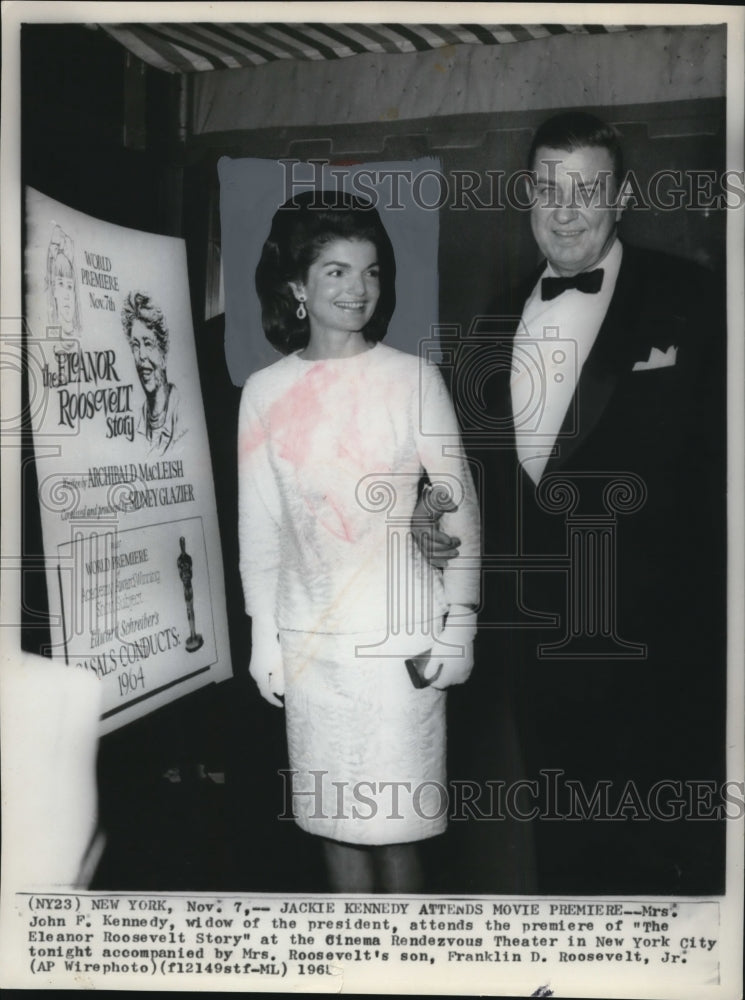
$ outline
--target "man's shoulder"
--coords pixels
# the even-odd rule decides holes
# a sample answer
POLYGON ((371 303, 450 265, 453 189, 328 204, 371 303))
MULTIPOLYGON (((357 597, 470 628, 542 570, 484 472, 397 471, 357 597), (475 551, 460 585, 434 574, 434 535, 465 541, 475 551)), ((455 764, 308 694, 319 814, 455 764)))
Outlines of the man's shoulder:
POLYGON ((725 329, 725 287, 721 276, 693 260, 656 250, 624 244, 624 255, 614 296, 614 307, 619 305, 625 310, 630 309, 649 326, 659 323, 675 324, 681 337, 687 328, 696 339, 701 326, 706 326, 708 342, 713 343, 725 329))
POLYGON ((691 272, 704 270, 701 265, 686 257, 652 248, 640 246, 636 244, 622 241, 623 253, 623 259, 622 266, 626 266, 630 262, 636 265, 650 265, 661 270, 665 273, 682 270, 691 272))
POLYGON ((676 344, 690 358, 695 358, 710 368, 722 368, 726 342, 726 296, 722 276, 693 260, 653 249, 624 245, 624 256, 612 304, 615 320, 632 325, 641 341, 666 340, 676 344))
POLYGON ((658 250, 638 246, 633 244, 623 243, 623 255, 620 275, 659 289, 667 288, 685 295, 698 294, 703 289, 714 285, 714 275, 710 270, 690 258, 683 257, 658 250))

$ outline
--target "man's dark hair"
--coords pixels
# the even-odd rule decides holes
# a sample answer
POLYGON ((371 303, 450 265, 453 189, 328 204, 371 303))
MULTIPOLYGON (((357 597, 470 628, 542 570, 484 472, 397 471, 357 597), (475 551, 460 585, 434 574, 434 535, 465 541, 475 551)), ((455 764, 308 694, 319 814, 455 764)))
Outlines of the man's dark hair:
POLYGON ((164 355, 167 353, 169 344, 169 333, 162 310, 157 306, 147 294, 136 291, 131 291, 124 300, 121 315, 122 326, 127 337, 130 340, 134 321, 140 321, 147 328, 155 333, 160 349, 164 355))
POLYGON ((336 240, 370 241, 376 248, 380 277, 380 295, 373 315, 361 332, 367 342, 374 343, 383 339, 395 307, 395 260, 392 245, 377 210, 367 201, 342 192, 306 191, 289 200, 276 212, 258 264, 255 279, 257 292, 262 306, 262 323, 267 339, 280 352, 288 354, 306 347, 309 341, 310 331, 308 316, 299 320, 296 314, 298 305, 289 282, 306 282, 309 266, 317 259, 324 246, 336 240))
POLYGON ((541 124, 534 135, 528 158, 528 169, 534 169, 537 150, 541 147, 571 152, 583 147, 606 148, 611 156, 615 180, 620 189, 623 179, 623 156, 619 133, 614 127, 595 116, 586 112, 570 111, 553 116, 541 124))

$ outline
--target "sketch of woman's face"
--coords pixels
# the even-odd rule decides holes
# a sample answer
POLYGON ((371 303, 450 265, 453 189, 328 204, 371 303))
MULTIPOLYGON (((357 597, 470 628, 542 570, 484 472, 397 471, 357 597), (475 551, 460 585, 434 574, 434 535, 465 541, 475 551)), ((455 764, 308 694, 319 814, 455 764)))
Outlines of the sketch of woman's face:
POLYGON ((146 394, 151 395, 167 383, 166 372, 166 356, 154 331, 138 319, 133 322, 130 339, 130 344, 140 380, 146 394))
POLYGON ((58 254, 54 262, 52 294, 54 298, 58 320, 62 328, 63 334, 69 335, 74 332, 75 314, 75 299, 74 278, 71 264, 63 254, 58 254))

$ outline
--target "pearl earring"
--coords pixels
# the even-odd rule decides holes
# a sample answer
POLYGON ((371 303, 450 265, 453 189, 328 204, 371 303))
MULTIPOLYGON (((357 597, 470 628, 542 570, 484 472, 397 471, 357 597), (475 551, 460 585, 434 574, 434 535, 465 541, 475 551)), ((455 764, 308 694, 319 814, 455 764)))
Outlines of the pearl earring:
POLYGON ((301 294, 298 298, 298 306, 296 311, 296 315, 299 320, 303 320, 307 317, 307 312, 306 308, 304 304, 306 300, 306 296, 301 294))

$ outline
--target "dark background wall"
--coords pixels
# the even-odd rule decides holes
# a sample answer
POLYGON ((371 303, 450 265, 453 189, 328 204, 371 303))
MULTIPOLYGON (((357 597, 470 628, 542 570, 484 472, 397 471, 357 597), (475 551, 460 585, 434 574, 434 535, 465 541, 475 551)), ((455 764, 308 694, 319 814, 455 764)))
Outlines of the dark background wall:
POLYGON ((179 235, 181 207, 174 195, 173 173, 177 170, 175 110, 178 78, 148 68, 102 32, 79 25, 26 25, 22 26, 22 149, 24 182, 38 187, 50 196, 71 203, 80 210, 118 224, 134 226, 169 235, 179 235))
MULTIPOLYGON (((102 32, 79 25, 25 25, 22 32, 22 181, 79 210, 114 223, 186 239, 196 341, 222 533, 231 648, 236 680, 198 692, 103 739, 99 764, 102 819, 109 832, 109 847, 97 879, 102 887, 140 888, 322 889, 316 846, 298 838, 293 823, 277 824, 276 770, 284 756, 282 715, 264 706, 246 676, 250 645, 237 566, 235 440, 239 391, 231 384, 224 362, 224 318, 205 319, 206 287, 215 280, 216 257, 208 251, 216 233, 218 197, 216 163, 220 156, 324 158, 337 162, 409 159, 429 153, 440 157, 446 177, 458 170, 476 171, 485 199, 491 170, 506 174, 523 168, 532 130, 547 114, 538 110, 351 125, 272 128, 197 136, 184 134, 190 95, 179 77, 146 67, 102 32), (195 777, 197 763, 231 774, 230 795, 195 777), (161 774, 179 765, 183 782, 171 785, 161 774)), ((527 217, 513 208, 450 207, 441 210, 440 257, 440 321, 465 328, 495 297, 533 268, 537 261, 527 217)), ((706 99, 592 109, 620 127, 629 164, 644 182, 656 169, 721 170, 724 166, 724 100, 706 99)), ((631 211, 623 223, 624 233, 632 241, 687 256, 719 270, 724 264, 725 213, 680 211, 631 211)), ((48 640, 44 575, 30 566, 43 555, 32 450, 27 447, 24 465, 23 545, 30 567, 24 576, 24 648, 39 652, 48 640)))

